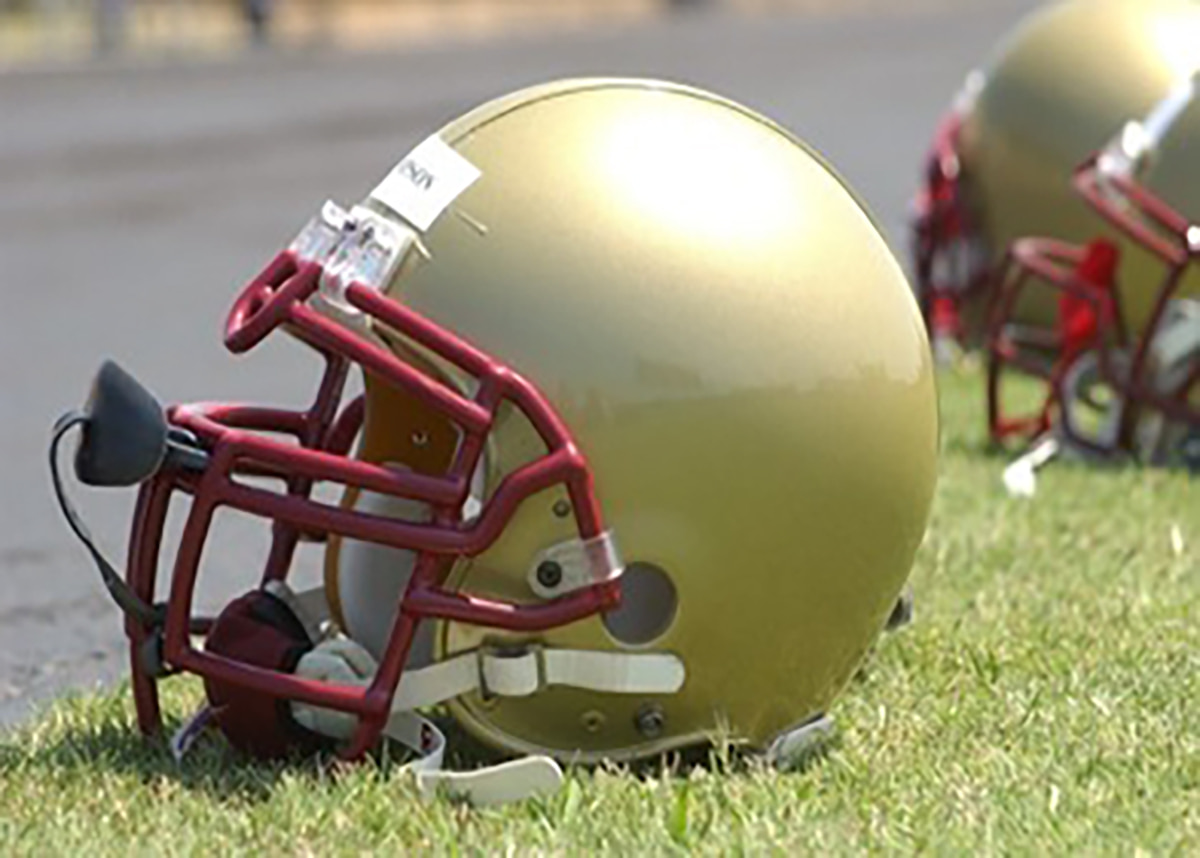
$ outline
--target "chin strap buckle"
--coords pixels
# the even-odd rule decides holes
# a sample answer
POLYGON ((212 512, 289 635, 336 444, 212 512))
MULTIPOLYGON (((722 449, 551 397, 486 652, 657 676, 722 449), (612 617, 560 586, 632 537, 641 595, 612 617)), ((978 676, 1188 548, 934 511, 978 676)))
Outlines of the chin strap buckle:
POLYGON ((510 647, 491 645, 481 646, 473 651, 478 685, 477 690, 482 699, 489 700, 498 697, 522 697, 531 695, 547 687, 548 683, 543 646, 533 643, 510 647))

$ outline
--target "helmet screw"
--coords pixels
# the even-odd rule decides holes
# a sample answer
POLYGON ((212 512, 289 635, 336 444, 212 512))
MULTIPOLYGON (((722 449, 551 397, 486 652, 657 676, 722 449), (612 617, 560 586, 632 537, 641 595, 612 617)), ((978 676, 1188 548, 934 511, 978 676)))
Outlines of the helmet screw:
POLYGON ((539 564, 536 570, 536 574, 539 584, 548 589, 552 589, 557 587, 561 584, 563 576, 563 570, 559 563, 550 560, 546 560, 539 564))
POLYGON ((661 735, 665 726, 665 716, 661 707, 656 704, 647 704, 639 709, 634 720, 635 726, 639 733, 648 738, 656 738, 661 735))
POLYGON ((593 734, 599 732, 604 725, 605 719, 604 714, 597 710, 590 710, 581 715, 581 723, 585 731, 593 734))
POLYGON ((424 447, 428 445, 430 438, 428 432, 421 430, 417 430, 412 434, 411 439, 414 446, 420 447, 424 447))
POLYGON ((553 504, 552 511, 555 516, 559 518, 565 518, 571 513, 571 505, 566 499, 559 499, 553 504))

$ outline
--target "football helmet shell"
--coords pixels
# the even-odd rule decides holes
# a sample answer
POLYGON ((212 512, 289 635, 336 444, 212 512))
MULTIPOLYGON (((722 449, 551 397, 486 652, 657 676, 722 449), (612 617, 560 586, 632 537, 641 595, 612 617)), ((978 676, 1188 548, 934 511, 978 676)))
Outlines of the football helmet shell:
POLYGON ((331 204, 242 292, 228 318, 226 344, 240 353, 280 328, 324 354, 328 365, 313 406, 304 412, 220 404, 180 405, 169 412, 170 433, 189 455, 166 455, 142 488, 131 546, 129 581, 137 600, 151 602, 166 501, 177 490, 194 496, 164 610, 129 618, 140 723, 157 729, 156 665, 203 675, 221 727, 246 747, 273 745, 270 713, 290 704, 348 713, 358 719, 346 756, 368 750, 404 701, 446 702, 465 727, 499 749, 571 759, 629 759, 702 740, 718 730, 760 749, 826 710, 889 619, 927 525, 939 432, 931 360, 919 313, 900 267, 859 200, 819 156, 784 129, 739 105, 696 89, 639 79, 558 82, 510 95, 454 121, 400 162, 362 204, 347 212, 331 204), (349 673, 303 667, 321 647, 312 623, 276 622, 260 596, 237 602, 213 624, 192 618, 192 594, 211 515, 227 505, 272 521, 274 542, 263 580, 276 600, 300 538, 327 539, 325 598, 334 621, 363 653, 352 657, 361 682, 328 680, 349 673), (347 374, 357 366, 364 375, 364 396, 340 405, 347 374), (339 505, 312 496, 320 483, 344 489, 339 505), (202 652, 189 637, 207 630, 222 642, 202 652))
MULTIPOLYGON (((780 128, 723 100, 688 90, 604 82, 555 86, 514 96, 469 114, 439 135, 487 176, 455 202, 455 212, 422 238, 428 254, 384 293, 504 359, 544 390, 592 463, 604 516, 631 568, 661 570, 677 592, 676 616, 652 640, 620 641, 600 616, 546 633, 542 645, 592 649, 656 647, 683 655, 689 678, 679 693, 647 699, 560 688, 526 698, 463 697, 451 704, 462 723, 494 744, 566 757, 631 757, 698 740, 723 724, 756 745, 829 705, 893 605, 924 525, 936 442, 925 348, 895 263, 863 208, 822 160, 780 128), (661 710, 662 728, 647 734, 636 716, 649 705, 661 710), (851 557, 845 552, 857 532, 873 534, 851 557), (755 639, 740 658, 737 636, 755 639)), ((455 567, 453 587, 510 600, 530 600, 534 557, 566 534, 554 507, 569 500, 554 490, 525 503, 495 547, 455 567)), ((370 382, 362 457, 409 464, 411 431, 396 431, 398 414, 420 414, 413 404, 370 382)), ((523 420, 499 421, 489 441, 483 491, 534 451, 538 441, 523 420)), ((434 631, 435 655, 508 640, 479 625, 443 622, 434 631)), ((347 619, 350 574, 331 553, 331 587, 347 619)), ((447 437, 438 425, 420 425, 417 436, 447 437)))

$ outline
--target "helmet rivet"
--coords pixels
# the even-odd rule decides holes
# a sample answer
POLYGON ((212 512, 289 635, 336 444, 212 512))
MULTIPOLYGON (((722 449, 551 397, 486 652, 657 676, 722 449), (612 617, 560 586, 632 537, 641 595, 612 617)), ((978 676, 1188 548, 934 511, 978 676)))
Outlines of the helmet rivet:
POLYGON ((635 727, 644 737, 653 739, 661 735, 665 726, 665 716, 660 706, 656 704, 647 704, 639 709, 634 719, 635 727))
POLYGON ((559 563, 550 560, 546 560, 539 564, 536 571, 536 574, 539 584, 548 589, 553 589, 561 584, 563 576, 563 570, 559 563))
POLYGON ((599 710, 589 710, 581 715, 581 725, 586 732, 594 734, 600 731, 604 724, 605 720, 605 716, 599 710))
POLYGON ((565 518, 571 513, 571 505, 566 499, 560 499, 553 504, 552 511, 557 518, 565 518))
POLYGON ((418 430, 412 434, 411 439, 413 444, 418 447, 425 447, 429 442, 430 438, 429 433, 423 430, 418 430))

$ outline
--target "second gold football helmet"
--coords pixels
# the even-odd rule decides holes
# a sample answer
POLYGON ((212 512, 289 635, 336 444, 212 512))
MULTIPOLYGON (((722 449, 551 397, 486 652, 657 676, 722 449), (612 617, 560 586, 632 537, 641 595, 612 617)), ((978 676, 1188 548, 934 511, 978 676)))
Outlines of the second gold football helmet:
MULTIPOLYGON (((1147 187, 1143 178, 1180 132, 1200 130, 1200 75, 1181 80, 1145 117, 1126 123, 1111 141, 1078 169, 1072 180, 1081 202, 1103 219, 1108 231, 1083 244, 1068 243, 1052 236, 1021 237, 1010 246, 995 282, 996 298, 989 320, 987 342, 989 435, 998 443, 1014 436, 1041 441, 1035 460, 1058 448, 1095 459, 1131 455, 1140 462, 1200 468, 1200 450, 1194 449, 1200 429, 1200 300, 1182 295, 1200 267, 1200 224, 1147 187), (1039 379, 1044 389, 1036 411, 1013 416, 1003 382, 1012 370, 1039 379), (1054 324, 1040 325, 1018 319, 1016 310, 1031 296, 1056 303, 1054 324), (1132 319, 1126 301, 1136 299, 1146 317, 1132 319)), ((1018 478, 1029 485, 1031 472, 1018 478)))
MULTIPOLYGON (((1065 0, 1035 11, 1002 41, 992 58, 971 75, 936 135, 916 201, 913 234, 915 283, 931 333, 937 341, 955 340, 967 345, 981 344, 998 265, 1011 241, 1026 235, 1043 235, 1074 243, 1104 236, 1119 248, 1123 258, 1122 295, 1132 329, 1142 330, 1152 314, 1152 300, 1140 284, 1158 282, 1157 262, 1124 233, 1096 214, 1075 195, 1070 181, 1074 170, 1132 120, 1142 119, 1161 98, 1200 65, 1200 3, 1189 0, 1065 0)), ((1200 124, 1188 122, 1178 126, 1141 178, 1147 189, 1181 212, 1200 212, 1200 193, 1195 154, 1200 151, 1200 124)), ((1032 289, 1013 309, 1014 319, 1049 324, 1057 309, 1052 299, 1032 289)), ((1200 275, 1190 271, 1180 295, 1200 295, 1200 275)))

